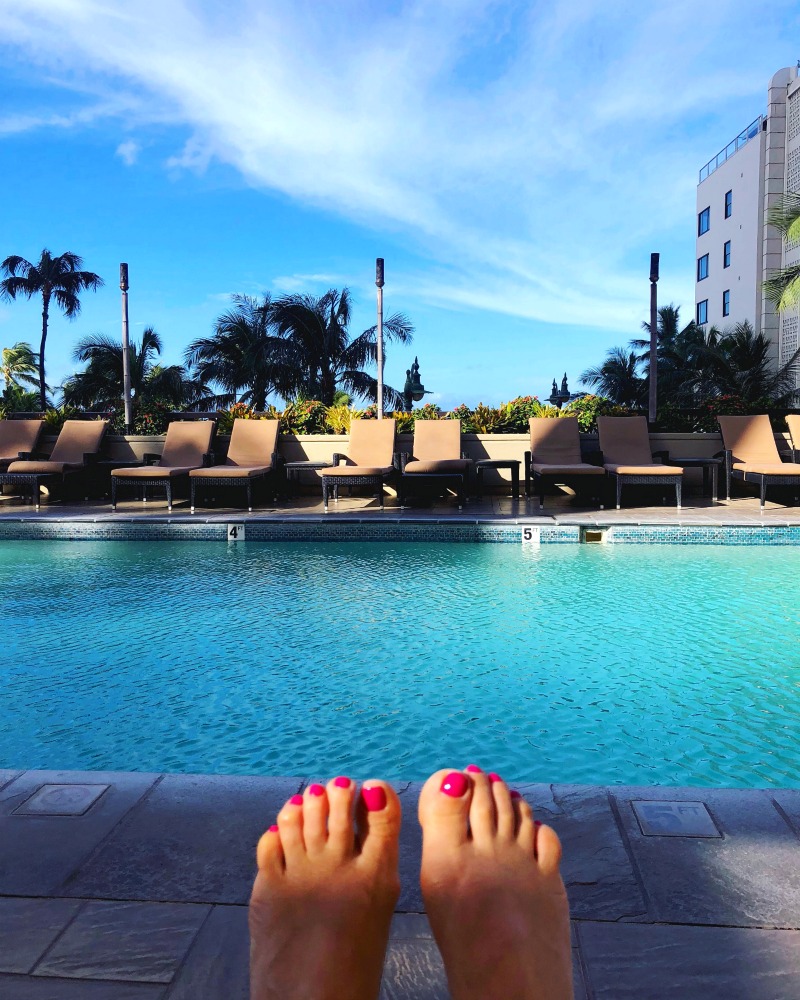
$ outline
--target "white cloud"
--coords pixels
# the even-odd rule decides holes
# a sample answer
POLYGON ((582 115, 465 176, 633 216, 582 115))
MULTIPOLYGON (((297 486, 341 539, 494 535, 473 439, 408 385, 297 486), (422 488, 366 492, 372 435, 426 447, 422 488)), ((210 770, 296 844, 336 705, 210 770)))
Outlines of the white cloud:
MULTIPOLYGON (((203 171, 213 159, 233 166, 254 186, 271 189, 408 241, 431 262, 429 270, 401 278, 410 290, 432 302, 495 310, 537 319, 609 328, 639 324, 649 251, 671 240, 686 249, 687 260, 662 261, 684 303, 693 300, 691 232, 696 169, 734 133, 761 110, 770 74, 786 59, 781 40, 798 27, 798 10, 792 1, 720 0, 703 8, 688 0, 648 8, 590 0, 561 4, 482 0, 411 0, 379 10, 366 0, 331 6, 312 0, 284 3, 144 0, 123 7, 112 0, 28 0, 23 14, 17 1, 0 0, 0 35, 52 74, 82 81, 135 111, 139 122, 181 122, 192 135, 166 164, 169 169, 203 171)), ((292 275, 276 279, 275 288, 301 291, 326 276, 292 275)))
POLYGON ((115 153, 127 166, 131 166, 135 164, 141 151, 141 147, 139 143, 134 140, 126 140, 118 145, 115 153))

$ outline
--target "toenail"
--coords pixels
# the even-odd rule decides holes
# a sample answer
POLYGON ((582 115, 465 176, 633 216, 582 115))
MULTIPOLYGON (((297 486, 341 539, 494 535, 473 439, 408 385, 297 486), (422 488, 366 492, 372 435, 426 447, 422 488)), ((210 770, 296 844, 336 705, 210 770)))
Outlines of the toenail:
POLYGON ((339 776, 335 778, 334 783, 335 786, 341 788, 349 788, 351 783, 349 778, 344 776, 339 776))
POLYGON ((361 794, 367 809, 370 812, 375 812, 383 810, 386 806, 387 802, 386 792, 382 786, 363 787, 361 794))
POLYGON ((445 776, 441 786, 441 791, 451 797, 463 797, 469 786, 468 780, 462 772, 451 772, 445 776))
POLYGON ((470 764, 466 767, 466 771, 472 773, 483 773, 481 768, 478 765, 470 764))
POLYGON ((291 797, 289 801, 291 805, 299 806, 303 804, 303 797, 298 794, 291 797))
POLYGON ((513 799, 519 799, 522 797, 520 793, 516 790, 512 790, 510 793, 510 797, 513 799))
POLYGON ((311 784, 308 789, 309 794, 313 796, 318 797, 323 795, 325 791, 324 787, 318 784, 311 784))
POLYGON ((542 826, 542 822, 537 820, 535 822, 535 827, 537 827, 537 828, 542 826))
POLYGON ((278 826, 273 824, 269 828, 268 832, 272 833, 276 833, 280 831, 278 826))
POLYGON ((496 773, 493 772, 489 774, 489 781, 492 783, 502 782, 502 778, 496 773))

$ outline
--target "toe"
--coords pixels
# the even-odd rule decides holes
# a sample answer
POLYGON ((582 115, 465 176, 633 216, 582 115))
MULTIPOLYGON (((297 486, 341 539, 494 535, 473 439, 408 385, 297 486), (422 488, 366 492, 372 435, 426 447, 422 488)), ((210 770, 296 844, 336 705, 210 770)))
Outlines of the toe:
POLYGON ((311 783, 305 790, 303 806, 303 837, 307 852, 312 855, 317 855, 323 851, 327 842, 327 825, 329 808, 327 795, 325 787, 316 783, 311 783))
POLYGON ((517 841, 524 850, 532 855, 534 851, 536 836, 536 828, 534 822, 533 813, 530 806, 524 798, 520 797, 513 800, 517 819, 517 841))
POLYGON ((384 781, 372 779, 364 783, 357 803, 356 814, 358 833, 358 840, 361 856, 367 863, 396 863, 401 819, 401 806, 397 795, 390 785, 384 781))
POLYGON ((303 838, 303 797, 299 795, 294 795, 287 802, 278 815, 277 824, 287 868, 306 854, 303 838))
POLYGON ((461 771, 445 769, 437 772, 428 779, 420 794, 418 814, 425 838, 444 840, 455 846, 465 843, 468 838, 468 819, 472 790, 470 778, 461 771))
POLYGON ((558 873, 562 852, 561 842, 555 831, 549 826, 543 824, 536 827, 536 850, 540 870, 546 875, 553 875, 558 873))
POLYGON ((343 776, 339 776, 328 783, 327 792, 329 809, 328 820, 328 849, 338 857, 344 857, 352 855, 354 848, 354 822, 353 817, 354 809, 355 785, 352 780, 343 776))
POLYGON ((278 825, 272 825, 261 837, 257 846, 256 855, 259 872, 263 874, 269 879, 282 874, 284 867, 284 855, 278 825))
POLYGON ((494 802, 490 780, 486 774, 471 765, 468 769, 473 785, 473 791, 469 814, 469 824, 473 840, 479 848, 494 841, 497 832, 494 802))
POLYGON ((496 774, 490 774, 489 776, 497 820, 497 837, 504 842, 511 842, 514 838, 516 830, 516 817, 509 789, 505 782, 496 774))

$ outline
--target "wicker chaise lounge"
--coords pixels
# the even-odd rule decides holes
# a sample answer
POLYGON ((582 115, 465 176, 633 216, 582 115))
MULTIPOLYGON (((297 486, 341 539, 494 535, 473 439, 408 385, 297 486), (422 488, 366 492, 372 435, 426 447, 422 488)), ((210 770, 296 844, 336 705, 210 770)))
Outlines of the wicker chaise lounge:
POLYGON ((253 485, 261 485, 274 474, 279 462, 277 443, 280 420, 234 419, 227 457, 223 465, 194 469, 190 470, 191 512, 194 513, 196 492, 211 487, 242 487, 246 489, 248 511, 252 511, 253 485))
POLYGON ((384 508, 383 487, 394 471, 393 461, 396 423, 394 419, 385 418, 381 420, 351 420, 348 455, 334 453, 331 467, 320 470, 324 509, 327 514, 329 493, 333 490, 334 501, 338 503, 338 490, 340 486, 373 486, 379 490, 380 506, 384 508))
POLYGON ((401 474, 398 493, 401 509, 405 504, 406 489, 425 483, 433 483, 443 487, 454 486, 457 493, 459 511, 463 508, 466 497, 466 488, 471 462, 461 451, 461 422, 453 419, 421 420, 415 423, 412 456, 404 453, 400 456, 401 474))
POLYGON ((723 441, 728 496, 730 496, 730 482, 732 478, 759 485, 760 509, 763 513, 767 486, 792 486, 800 493, 800 463, 782 462, 776 443, 774 434, 767 414, 744 416, 719 416, 718 420, 723 441))
POLYGON ((584 461, 580 445, 580 432, 577 418, 569 417, 549 418, 529 418, 531 449, 525 452, 525 496, 538 495, 541 510, 544 504, 544 491, 548 482, 555 484, 559 483, 574 486, 593 484, 600 493, 607 475, 604 468, 584 461))
POLYGON ((66 420, 61 430, 50 456, 38 458, 33 452, 29 460, 12 461, 5 472, 0 473, 0 484, 14 486, 21 492, 30 494, 37 511, 40 507, 40 490, 43 485, 49 488, 70 485, 84 477, 88 466, 96 461, 109 423, 105 420, 66 420))
POLYGON ((0 420, 0 471, 5 471, 12 462, 25 459, 35 452, 44 424, 44 420, 38 419, 0 420))
POLYGON ((168 510, 172 511, 173 487, 176 483, 188 482, 190 470, 212 465, 211 445, 216 426, 215 420, 203 421, 177 421, 169 424, 162 455, 146 454, 143 459, 156 463, 142 466, 115 469, 111 471, 112 493, 112 509, 116 510, 118 488, 122 485, 141 489, 143 503, 147 500, 147 487, 157 486, 165 488, 168 510))
POLYGON ((599 416, 598 421, 599 442, 603 457, 604 469, 616 482, 616 508, 620 510, 622 485, 652 485, 675 486, 676 508, 681 509, 683 468, 656 463, 652 460, 658 455, 669 457, 667 452, 653 454, 650 447, 648 430, 646 418, 642 416, 626 417, 599 416))
POLYGON ((786 416, 786 421, 789 432, 792 455, 793 462, 797 462, 800 457, 800 414, 792 414, 786 416))

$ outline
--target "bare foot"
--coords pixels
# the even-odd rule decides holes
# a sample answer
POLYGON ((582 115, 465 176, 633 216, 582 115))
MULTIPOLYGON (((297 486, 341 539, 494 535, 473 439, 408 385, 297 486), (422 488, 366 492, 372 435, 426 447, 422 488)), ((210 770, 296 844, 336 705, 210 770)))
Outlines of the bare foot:
POLYGON ((562 847, 555 832, 547 826, 535 824, 530 806, 495 775, 488 776, 471 764, 466 772, 441 770, 427 780, 419 799, 419 816, 423 831, 421 885, 429 919, 444 962, 453 1000, 568 1000, 572 999, 571 950, 568 903, 559 868, 562 847))
POLYGON ((251 1000, 377 1000, 391 918, 399 893, 398 856, 400 805, 395 792, 384 781, 366 781, 356 803, 356 786, 350 779, 340 777, 329 782, 327 788, 311 784, 302 796, 293 796, 284 806, 275 825, 261 837, 257 850, 258 872, 251 897, 249 915, 251 943, 251 1000))

